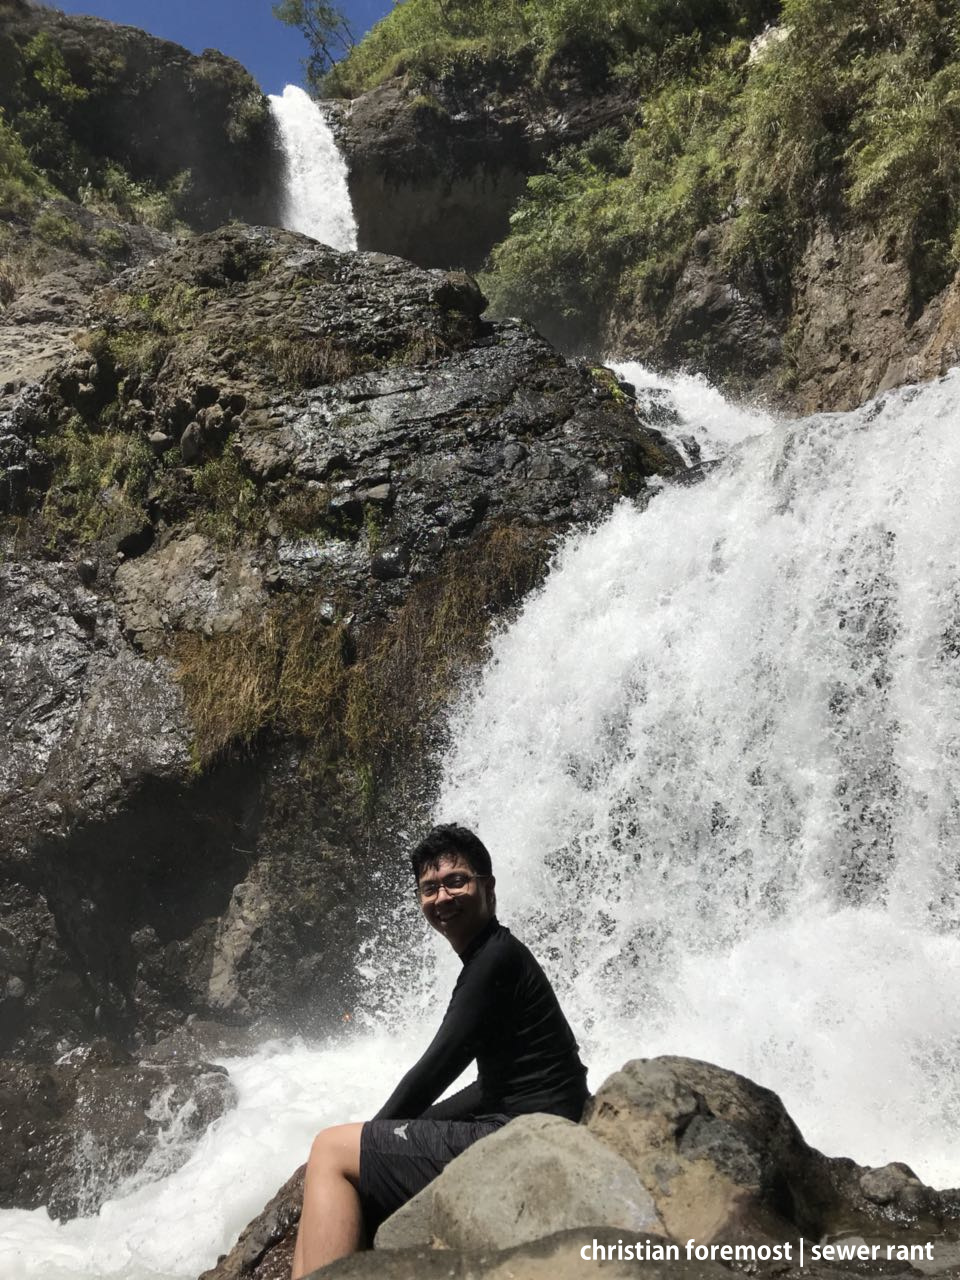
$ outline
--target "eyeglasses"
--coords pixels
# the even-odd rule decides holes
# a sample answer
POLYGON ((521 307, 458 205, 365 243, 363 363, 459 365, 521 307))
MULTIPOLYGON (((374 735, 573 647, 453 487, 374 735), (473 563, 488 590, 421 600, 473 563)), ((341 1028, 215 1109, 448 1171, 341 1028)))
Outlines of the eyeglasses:
POLYGON ((437 897, 441 887, 449 894, 454 896, 465 892, 472 881, 488 878, 488 876, 465 873, 451 873, 439 879, 424 881, 417 886, 415 892, 418 898, 423 901, 428 901, 437 897))

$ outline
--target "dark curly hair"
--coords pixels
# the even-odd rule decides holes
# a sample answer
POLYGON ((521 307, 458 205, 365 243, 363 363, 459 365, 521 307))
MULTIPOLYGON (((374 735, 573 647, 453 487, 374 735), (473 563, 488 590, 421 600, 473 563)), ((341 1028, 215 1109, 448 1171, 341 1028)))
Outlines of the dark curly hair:
POLYGON ((481 876, 491 876, 492 868, 490 854, 482 842, 472 831, 453 823, 445 823, 434 827, 413 849, 410 855, 410 863, 415 879, 419 882, 423 869, 436 867, 443 856, 459 855, 468 863, 475 874, 481 876))

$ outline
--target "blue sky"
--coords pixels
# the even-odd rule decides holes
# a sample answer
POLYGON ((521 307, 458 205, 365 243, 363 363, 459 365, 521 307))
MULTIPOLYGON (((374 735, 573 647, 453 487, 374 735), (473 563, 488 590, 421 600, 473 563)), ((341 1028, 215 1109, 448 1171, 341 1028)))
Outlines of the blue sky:
MULTIPOLYGON (((267 93, 279 93, 287 83, 302 83, 300 59, 306 54, 306 43, 300 33, 283 25, 272 16, 272 0, 58 0, 52 6, 69 13, 91 14, 112 21, 142 28, 154 34, 177 42, 198 53, 205 48, 215 48, 235 58, 248 68, 267 93)), ((392 0, 346 0, 340 6, 358 36, 392 8, 392 0)))

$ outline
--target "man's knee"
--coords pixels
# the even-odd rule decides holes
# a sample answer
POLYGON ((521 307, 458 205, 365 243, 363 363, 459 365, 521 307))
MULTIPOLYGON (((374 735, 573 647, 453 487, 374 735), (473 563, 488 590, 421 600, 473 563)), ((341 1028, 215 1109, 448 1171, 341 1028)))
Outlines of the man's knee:
POLYGON ((354 1181, 359 1174, 359 1141, 361 1125, 351 1124, 330 1127, 321 1131, 315 1136, 311 1148, 308 1164, 315 1169, 339 1173, 354 1181))

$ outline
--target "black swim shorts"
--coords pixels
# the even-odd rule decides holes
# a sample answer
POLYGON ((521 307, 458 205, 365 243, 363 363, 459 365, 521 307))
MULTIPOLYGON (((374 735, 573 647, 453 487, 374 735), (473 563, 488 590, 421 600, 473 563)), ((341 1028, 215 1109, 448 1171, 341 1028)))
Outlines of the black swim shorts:
POLYGON ((469 1120, 417 1119, 405 1121, 393 1120, 375 1120, 366 1122, 361 1130, 359 1190, 366 1229, 371 1240, 380 1223, 435 1179, 454 1158, 478 1140, 496 1131, 512 1117, 501 1113, 469 1120))

